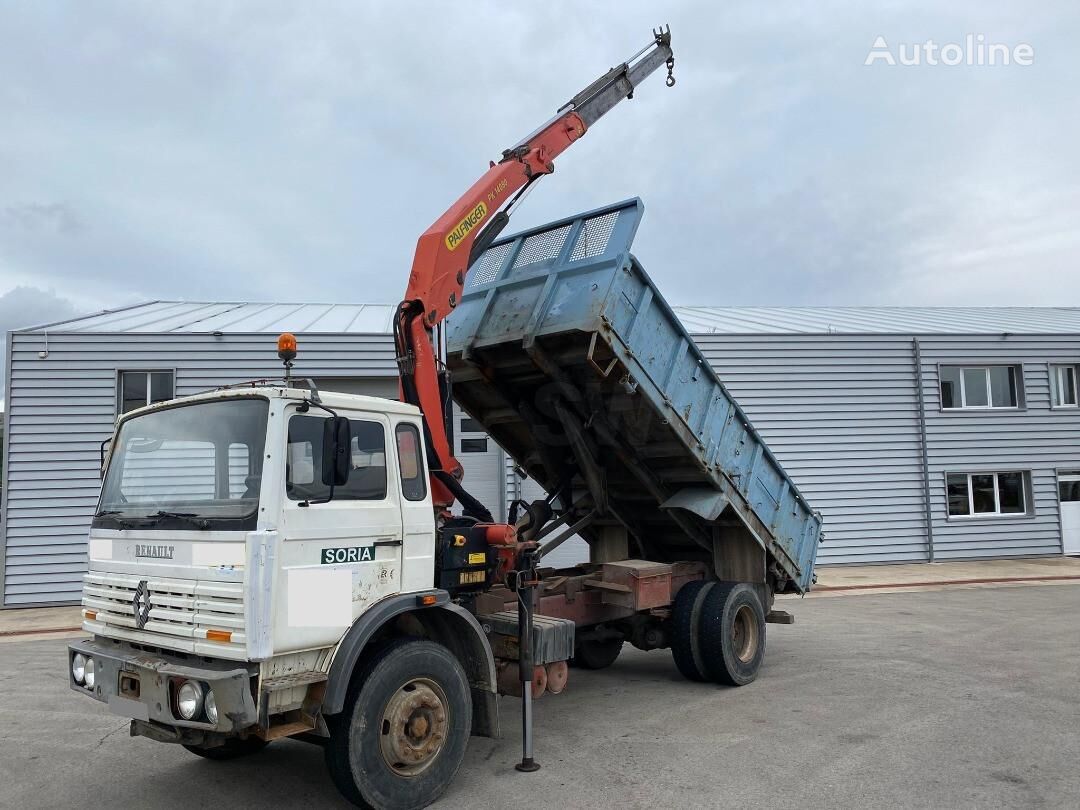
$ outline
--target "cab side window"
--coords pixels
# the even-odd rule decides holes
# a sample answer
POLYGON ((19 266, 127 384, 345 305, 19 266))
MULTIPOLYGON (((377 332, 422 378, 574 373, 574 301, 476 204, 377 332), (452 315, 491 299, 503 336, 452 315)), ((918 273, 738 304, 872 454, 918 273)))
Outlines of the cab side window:
MULTIPOLYGON (((324 416, 297 414, 290 418, 288 426, 288 442, 286 460, 286 493, 291 500, 320 500, 330 496, 329 488, 321 482, 321 457, 324 416)), ((333 500, 382 500, 386 498, 387 486, 385 433, 382 423, 364 420, 350 420, 351 436, 351 468, 347 484, 334 488, 333 500)))

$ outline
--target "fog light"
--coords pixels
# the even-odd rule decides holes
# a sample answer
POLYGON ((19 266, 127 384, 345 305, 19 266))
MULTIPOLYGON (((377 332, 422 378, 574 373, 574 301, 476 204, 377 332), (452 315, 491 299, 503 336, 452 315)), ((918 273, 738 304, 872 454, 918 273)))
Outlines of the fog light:
POLYGON ((73 657, 71 667, 73 679, 78 684, 83 686, 85 675, 86 658, 81 654, 76 653, 73 657))
POLYGON ((95 684, 95 666, 94 659, 88 656, 85 661, 84 670, 84 678, 85 686, 89 689, 93 689, 95 684))
POLYGON ((209 722, 216 725, 218 721, 218 713, 216 705, 216 699, 212 689, 208 689, 206 695, 204 705, 206 715, 209 722))
POLYGON ((177 694, 177 709, 182 719, 191 721, 197 716, 202 705, 202 689, 196 682, 187 680, 179 688, 177 694))

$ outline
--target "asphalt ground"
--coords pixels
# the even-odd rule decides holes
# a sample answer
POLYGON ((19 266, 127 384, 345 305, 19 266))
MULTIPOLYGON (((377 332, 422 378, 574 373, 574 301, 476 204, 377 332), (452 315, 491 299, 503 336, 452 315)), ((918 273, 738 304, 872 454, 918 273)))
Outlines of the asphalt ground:
MULTIPOLYGON (((682 681, 666 651, 644 653, 628 647, 613 667, 599 672, 573 671, 566 692, 536 702, 536 757, 544 766, 535 774, 519 774, 512 767, 519 757, 519 701, 502 698, 502 740, 473 739, 462 770, 438 808, 582 807, 654 808, 789 807, 1079 807, 1080 803, 1080 585, 1074 583, 847 595, 783 602, 798 620, 793 626, 769 625, 766 660, 756 683, 737 689, 682 681)), ((297 741, 278 741, 256 757, 227 763, 206 762, 180 748, 128 737, 127 722, 67 688, 65 638, 52 637, 0 643, 0 807, 24 808, 345 806, 326 775, 321 749, 297 741)))

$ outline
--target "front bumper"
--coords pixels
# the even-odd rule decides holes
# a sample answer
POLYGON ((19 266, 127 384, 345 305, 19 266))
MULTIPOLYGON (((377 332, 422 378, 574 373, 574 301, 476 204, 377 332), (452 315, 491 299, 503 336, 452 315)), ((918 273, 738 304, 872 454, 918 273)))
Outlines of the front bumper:
MULTIPOLYGON (((174 730, 177 741, 193 739, 197 736, 235 733, 258 724, 258 715, 252 692, 252 678, 258 673, 254 667, 227 661, 210 661, 192 656, 172 655, 166 652, 149 653, 127 643, 96 637, 91 640, 75 642, 68 646, 68 680, 72 690, 106 704, 114 714, 134 719, 139 728, 167 727, 174 730), (188 679, 197 681, 213 691, 218 711, 218 722, 214 725, 205 719, 186 721, 174 713, 174 696, 179 683, 188 679), (95 667, 95 684, 92 690, 76 682, 71 671, 71 660, 76 653, 93 658, 95 667)), ((170 735, 151 735, 160 740, 170 735)))

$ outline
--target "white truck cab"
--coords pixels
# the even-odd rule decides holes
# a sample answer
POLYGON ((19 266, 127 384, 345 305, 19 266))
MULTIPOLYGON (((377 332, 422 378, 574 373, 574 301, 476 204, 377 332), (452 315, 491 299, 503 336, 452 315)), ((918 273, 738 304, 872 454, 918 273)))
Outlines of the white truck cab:
POLYGON ((107 704, 112 712, 132 719, 132 733, 182 745, 216 760, 253 752, 279 736, 304 735, 325 742, 332 778, 358 805, 413 806, 430 800, 456 773, 469 733, 497 733, 495 669, 490 647, 477 620, 436 586, 436 524, 428 483, 422 422, 417 407, 389 400, 280 386, 248 386, 202 394, 131 411, 119 421, 103 471, 101 498, 91 527, 83 603, 84 628, 94 638, 69 645, 70 688, 107 704), (384 691, 365 700, 390 730, 357 752, 355 735, 333 731, 359 722, 355 671, 364 650, 363 666, 386 670, 364 673, 364 688, 384 691), (394 654, 372 655, 373 645, 394 649, 394 654))

